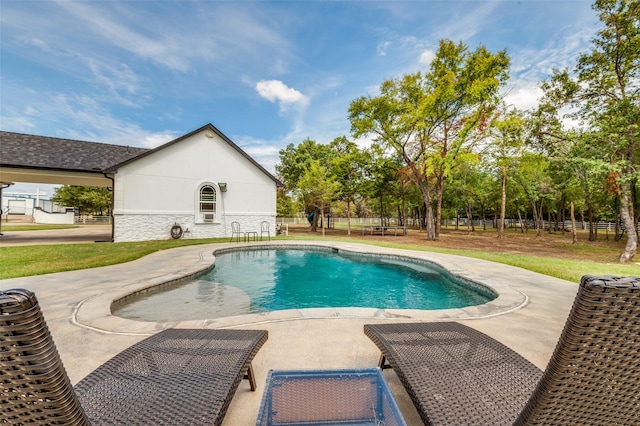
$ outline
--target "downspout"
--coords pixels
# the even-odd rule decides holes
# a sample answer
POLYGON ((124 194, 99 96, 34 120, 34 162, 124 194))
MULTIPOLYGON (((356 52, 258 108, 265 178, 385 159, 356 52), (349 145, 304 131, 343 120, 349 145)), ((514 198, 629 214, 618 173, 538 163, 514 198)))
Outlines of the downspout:
POLYGON ((111 177, 108 176, 106 172, 102 171, 105 178, 109 179, 112 183, 111 187, 112 191, 111 200, 111 205, 109 211, 110 220, 111 224, 111 242, 114 242, 115 224, 114 216, 113 216, 115 187, 115 179, 111 177))

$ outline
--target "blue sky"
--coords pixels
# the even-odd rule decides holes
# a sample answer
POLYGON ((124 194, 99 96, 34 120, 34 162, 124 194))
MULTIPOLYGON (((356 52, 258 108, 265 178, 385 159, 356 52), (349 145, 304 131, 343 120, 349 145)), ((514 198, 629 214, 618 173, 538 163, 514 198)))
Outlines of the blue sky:
POLYGON ((365 95, 375 95, 382 81, 427 68, 440 39, 460 40, 473 49, 482 44, 492 51, 507 49, 512 62, 510 79, 505 90, 508 102, 523 109, 535 106, 539 82, 549 76, 553 68, 572 67, 580 53, 587 51, 600 24, 589 0, 420 1, 165 1, 150 0, 56 1, 0 0, 0 126, 1 130, 136 146, 153 147, 211 123, 272 172, 280 149, 308 138, 324 143, 350 132, 347 110, 352 99, 365 95))

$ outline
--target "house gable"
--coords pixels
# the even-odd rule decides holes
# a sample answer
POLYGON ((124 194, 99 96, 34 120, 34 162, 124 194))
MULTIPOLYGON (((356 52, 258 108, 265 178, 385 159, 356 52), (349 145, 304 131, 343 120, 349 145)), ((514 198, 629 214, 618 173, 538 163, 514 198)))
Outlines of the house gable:
POLYGON ((156 212, 166 214, 193 214, 195 194, 203 183, 212 184, 222 197, 221 183, 226 184, 224 196, 224 207, 227 212, 275 211, 275 189, 279 181, 246 155, 243 151, 218 132, 212 130, 213 126, 206 126, 198 130, 114 167, 115 185, 114 213, 131 214, 156 212))
POLYGON ((196 135, 203 133, 207 137, 210 139, 219 139, 224 142, 236 151, 250 163, 273 181, 278 186, 283 186, 283 184, 237 145, 233 142, 225 135, 210 123, 209 124, 182 136, 172 141, 166 143, 152 150, 149 150, 137 156, 110 167, 106 172, 117 172, 117 170, 133 162, 139 161, 147 156, 152 156, 156 153, 170 148, 177 144, 189 139, 196 135))

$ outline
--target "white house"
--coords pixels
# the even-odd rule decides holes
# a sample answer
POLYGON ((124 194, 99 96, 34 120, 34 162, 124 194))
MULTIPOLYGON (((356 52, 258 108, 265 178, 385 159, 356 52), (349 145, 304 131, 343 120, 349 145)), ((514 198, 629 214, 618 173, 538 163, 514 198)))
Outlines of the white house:
POLYGON ((260 235, 261 222, 269 222, 271 235, 275 235, 276 203, 276 192, 279 181, 246 153, 212 125, 208 124, 186 135, 151 150, 129 147, 4 132, 0 132, 0 181, 10 181, 108 186, 113 188, 113 242, 167 239, 172 237, 172 229, 180 231, 173 237, 183 234, 192 238, 231 237, 231 222, 239 222, 241 232, 255 231, 260 235))
POLYGON ((107 171, 114 173, 114 204, 113 209, 115 241, 134 241, 167 238, 174 224, 178 224, 184 232, 188 230, 193 238, 225 237, 231 235, 231 222, 239 222, 241 231, 260 231, 261 222, 266 221, 270 223, 272 233, 275 234, 277 180, 237 146, 210 124, 191 133, 116 166, 107 171))

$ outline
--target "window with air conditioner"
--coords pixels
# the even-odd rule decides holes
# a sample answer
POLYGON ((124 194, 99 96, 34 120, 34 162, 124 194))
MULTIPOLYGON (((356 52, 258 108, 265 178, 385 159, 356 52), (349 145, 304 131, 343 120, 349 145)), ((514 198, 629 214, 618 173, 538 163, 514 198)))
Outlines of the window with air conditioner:
POLYGON ((201 222, 214 222, 216 218, 216 189, 211 185, 205 185, 200 188, 199 195, 199 214, 201 222))

